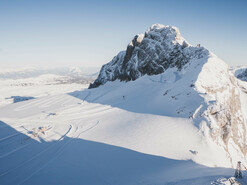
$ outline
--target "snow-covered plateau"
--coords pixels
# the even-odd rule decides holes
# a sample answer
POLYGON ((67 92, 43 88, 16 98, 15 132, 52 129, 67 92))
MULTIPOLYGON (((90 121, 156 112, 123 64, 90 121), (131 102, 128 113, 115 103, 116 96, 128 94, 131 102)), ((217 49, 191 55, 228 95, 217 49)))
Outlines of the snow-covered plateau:
MULTIPOLYGON (((236 69, 231 68, 214 54, 202 46, 195 47, 189 44, 180 34, 178 28, 156 24, 148 29, 145 33, 136 35, 127 48, 102 67, 96 79, 91 75, 81 76, 79 69, 72 69, 70 73, 54 73, 15 77, 11 76, 9 71, 0 72, 0 96, 2 100, 0 106, 0 184, 9 185, 23 184, 28 185, 58 184, 109 185, 178 185, 231 184, 228 179, 234 175, 234 169, 239 161, 247 167, 247 121, 247 82, 236 78, 236 69)), ((243 184, 247 184, 247 174, 243 170, 243 179, 236 179, 243 184)))
POLYGON ((25 67, 16 69, 12 68, 0 68, 0 107, 14 102, 15 103, 21 101, 52 95, 71 92, 72 91, 79 90, 88 86, 88 83, 92 82, 95 78, 98 72, 98 68, 88 68, 70 67, 45 69, 25 67))

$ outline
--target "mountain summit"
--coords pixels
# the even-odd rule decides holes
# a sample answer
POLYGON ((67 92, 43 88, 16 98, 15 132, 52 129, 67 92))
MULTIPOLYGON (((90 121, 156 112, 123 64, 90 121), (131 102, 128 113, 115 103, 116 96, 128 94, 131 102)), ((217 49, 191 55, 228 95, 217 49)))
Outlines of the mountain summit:
POLYGON ((106 83, 108 81, 113 81, 117 80, 124 81, 128 81, 135 80, 140 77, 144 75, 156 75, 162 73, 169 68, 175 67, 179 70, 181 70, 185 64, 189 62, 193 59, 199 59, 210 54, 207 50, 202 47, 193 47, 181 36, 179 31, 176 27, 170 26, 166 26, 159 24, 154 24, 143 34, 139 34, 134 37, 127 47, 126 51, 123 51, 113 58, 113 60, 102 67, 100 73, 98 77, 94 82, 95 83, 90 84, 89 88, 95 88, 106 83))

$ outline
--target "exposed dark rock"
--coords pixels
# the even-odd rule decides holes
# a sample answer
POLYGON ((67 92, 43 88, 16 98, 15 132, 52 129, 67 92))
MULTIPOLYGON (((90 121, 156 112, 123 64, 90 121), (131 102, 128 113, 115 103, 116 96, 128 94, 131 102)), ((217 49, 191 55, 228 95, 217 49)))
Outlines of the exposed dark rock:
POLYGON ((244 70, 244 71, 237 75, 237 78, 244 81, 247 81, 247 69, 244 70))
POLYGON ((94 82, 90 84, 89 88, 95 88, 106 83, 108 81, 113 81, 117 80, 124 81, 128 81, 135 80, 140 77, 144 75, 156 75, 162 73, 169 68, 176 68, 180 71, 192 58, 201 58, 209 52, 202 47, 198 48, 190 46, 184 38, 180 34, 177 28, 169 26, 165 26, 157 24, 152 26, 143 34, 136 35, 127 47, 126 51, 119 53, 113 60, 102 67, 100 73, 98 77, 94 82))

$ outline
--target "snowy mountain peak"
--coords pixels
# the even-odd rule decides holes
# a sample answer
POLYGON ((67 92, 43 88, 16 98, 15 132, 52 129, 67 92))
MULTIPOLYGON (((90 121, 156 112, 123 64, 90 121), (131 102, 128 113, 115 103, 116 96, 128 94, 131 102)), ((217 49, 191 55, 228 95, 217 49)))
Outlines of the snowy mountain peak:
POLYGON ((69 70, 69 74, 73 75, 77 75, 78 76, 82 75, 82 72, 80 68, 78 67, 71 67, 69 70))
POLYGON ((181 46, 185 41, 189 46, 189 43, 182 37, 178 28, 173 26, 165 26, 161 24, 154 24, 145 32, 148 36, 148 34, 160 34, 160 38, 162 38, 168 40, 168 39, 175 44, 176 44, 176 42, 180 44, 181 46))
POLYGON ((144 34, 140 34, 136 35, 127 47, 126 51, 123 51, 113 58, 113 60, 106 64, 102 66, 100 73, 98 77, 94 83, 90 84, 89 88, 94 88, 104 84, 108 81, 113 81, 117 80, 124 81, 133 81, 142 76, 147 75, 154 75, 161 74, 169 68, 175 67, 180 71, 187 63, 193 59, 198 59, 209 55, 209 51, 201 47, 192 47, 181 35, 179 31, 176 27, 168 26, 164 26, 160 24, 154 24, 144 34))
POLYGON ((147 31, 146 32, 146 33, 153 32, 160 32, 166 30, 164 31, 174 33, 176 34, 180 34, 179 29, 176 27, 167 25, 167 26, 160 24, 154 24, 150 27, 149 27, 147 31))

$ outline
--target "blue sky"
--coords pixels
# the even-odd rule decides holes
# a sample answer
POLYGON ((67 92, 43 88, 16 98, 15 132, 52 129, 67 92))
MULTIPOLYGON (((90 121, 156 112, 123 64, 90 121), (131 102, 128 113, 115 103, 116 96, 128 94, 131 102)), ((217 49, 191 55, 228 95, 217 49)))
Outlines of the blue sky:
POLYGON ((199 43, 203 46, 212 51, 230 65, 247 65, 247 1, 243 0, 176 0, 172 1, 144 0, 140 1, 136 0, 117 0, 99 1, 89 0, 87 1, 79 0, 0 0, 0 67, 40 66, 43 67, 74 66, 99 66, 111 60, 118 52, 126 49, 127 45, 136 34, 145 32, 152 24, 157 23, 174 26, 178 27, 182 35, 187 41, 193 45, 199 43))

